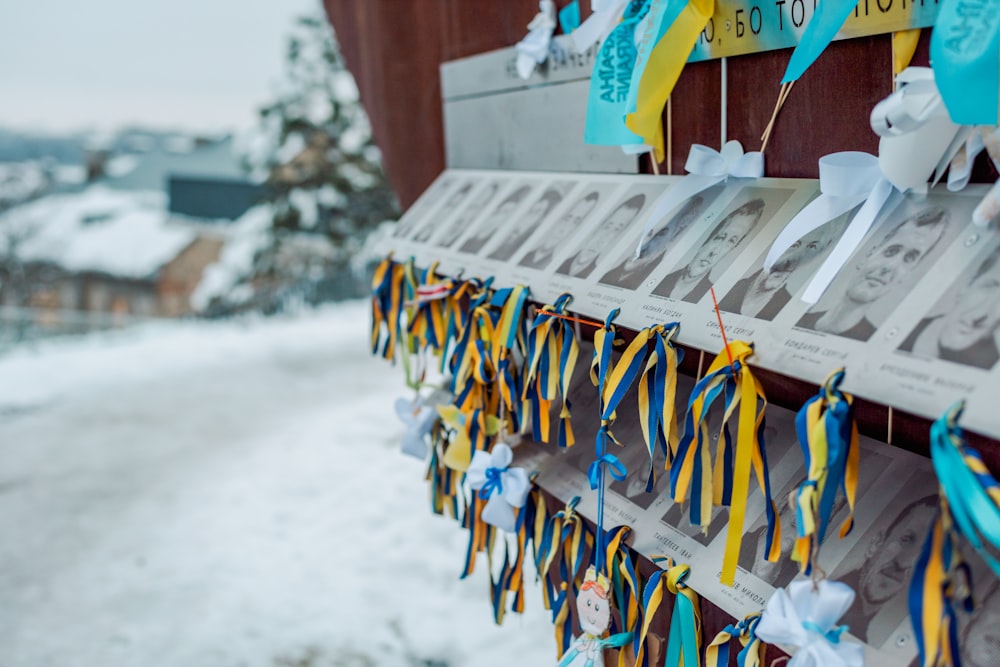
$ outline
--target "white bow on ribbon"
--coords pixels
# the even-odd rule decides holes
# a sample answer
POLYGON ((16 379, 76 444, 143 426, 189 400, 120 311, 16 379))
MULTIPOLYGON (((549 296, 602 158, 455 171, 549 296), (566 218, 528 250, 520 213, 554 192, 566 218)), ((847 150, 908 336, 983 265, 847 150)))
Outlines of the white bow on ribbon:
MULTIPOLYGON (((922 67, 908 67, 896 77, 898 89, 873 108, 870 119, 873 131, 880 136, 879 163, 885 177, 901 190, 924 190, 930 177, 937 182, 957 154, 965 145, 972 128, 959 126, 952 122, 935 83, 933 70, 922 67)), ((960 174, 954 183, 961 180, 960 174)))
POLYGON ((579 25, 569 36, 572 43, 572 50, 578 54, 584 52, 595 44, 604 41, 618 22, 628 4, 628 0, 592 0, 591 4, 592 14, 579 25))
POLYGON ((428 453, 428 445, 426 439, 438 419, 438 413, 434 406, 428 405, 418 397, 413 401, 403 398, 397 399, 394 406, 397 415, 406 426, 402 446, 402 452, 420 459, 425 459, 428 453))
POLYGON ((814 586, 813 581, 793 581, 786 589, 778 588, 768 602, 756 629, 756 635, 764 642, 797 649, 787 667, 864 667, 864 650, 863 645, 842 640, 841 635, 848 628, 835 625, 852 604, 856 593, 849 586, 840 582, 823 580, 814 586))
POLYGON ((798 213, 785 227, 773 243, 764 261, 764 269, 769 272, 782 255, 798 240, 864 202, 841 237, 804 292, 802 300, 815 304, 861 242, 895 190, 893 186, 881 173, 878 157, 862 152, 847 151, 826 155, 819 160, 819 179, 821 194, 798 213))
POLYGON ((544 62, 548 56, 553 33, 557 25, 556 16, 556 7, 553 0, 539 0, 539 12, 528 25, 528 33, 516 46, 517 53, 516 68, 521 79, 529 79, 537 64, 544 62))
POLYGON ((492 452, 476 451, 466 472, 467 478, 471 488, 479 493, 481 498, 489 498, 480 516, 484 522, 512 533, 516 530, 514 509, 525 505, 530 489, 530 481, 527 472, 521 468, 509 468, 513 458, 512 449, 506 444, 501 442, 495 445, 492 452))
POLYGON ((661 198, 651 212, 636 250, 636 259, 640 256, 643 240, 656 225, 668 214, 688 199, 713 186, 727 181, 729 177, 746 178, 758 178, 764 175, 764 153, 756 152, 744 153, 741 143, 734 140, 726 143, 719 152, 707 146, 696 144, 691 146, 685 168, 689 173, 669 189, 665 196, 661 198))

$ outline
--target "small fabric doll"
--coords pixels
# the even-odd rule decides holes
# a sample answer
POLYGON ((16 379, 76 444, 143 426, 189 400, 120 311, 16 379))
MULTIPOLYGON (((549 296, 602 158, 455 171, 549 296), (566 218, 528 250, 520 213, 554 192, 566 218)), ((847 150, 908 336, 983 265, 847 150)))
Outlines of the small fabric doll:
POLYGON ((598 575, 594 566, 589 566, 584 581, 576 598, 579 621, 583 633, 577 637, 559 662, 558 667, 604 667, 603 652, 605 647, 620 647, 632 640, 632 633, 620 633, 602 639, 610 624, 611 617, 610 582, 603 574, 598 575))

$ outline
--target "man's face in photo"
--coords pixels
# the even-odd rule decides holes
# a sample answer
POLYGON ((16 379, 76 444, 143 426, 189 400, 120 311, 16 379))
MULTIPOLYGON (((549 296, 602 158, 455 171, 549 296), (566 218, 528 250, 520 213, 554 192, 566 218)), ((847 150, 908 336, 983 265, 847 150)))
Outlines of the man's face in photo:
POLYGON ((889 528, 885 538, 877 546, 864 565, 858 593, 869 604, 882 604, 902 592, 908 584, 913 566, 920 552, 927 528, 934 516, 936 510, 932 505, 922 504, 914 507, 889 528))
POLYGON ((636 217, 641 207, 631 207, 621 206, 603 221, 580 249, 576 256, 575 263, 586 265, 598 257, 601 253, 612 247, 619 238, 621 233, 636 217))
POLYGON ((737 247, 756 224, 760 217, 760 213, 740 213, 729 216, 730 217, 702 246, 688 265, 688 274, 692 277, 701 277, 707 274, 724 258, 737 247))
POLYGON ((587 199, 583 198, 575 203, 569 210, 564 213, 542 241, 540 248, 549 252, 553 251, 575 232, 582 224, 597 204, 598 198, 587 199))
POLYGON ((859 265, 857 274, 847 289, 846 296, 855 303, 871 303, 883 297, 897 284, 904 280, 933 248, 944 231, 947 222, 943 221, 918 227, 915 221, 911 220, 901 225, 897 230, 875 247, 859 265))
POLYGON ((1000 261, 997 261, 988 269, 973 279, 966 288, 958 295, 953 308, 944 318, 944 323, 939 342, 946 349, 958 351, 968 348, 982 340, 992 336, 1000 323, 1000 261))
POLYGON ((803 264, 810 261, 827 249, 834 239, 835 232, 843 228, 830 222, 814 230, 800 239, 796 240, 775 262, 764 280, 765 289, 771 290, 778 289, 786 283, 791 274, 803 264))
POLYGON ((639 258, 642 259, 658 257, 665 253, 670 244, 688 228, 695 218, 699 209, 698 204, 684 206, 675 217, 664 219, 644 236, 640 244, 639 258))

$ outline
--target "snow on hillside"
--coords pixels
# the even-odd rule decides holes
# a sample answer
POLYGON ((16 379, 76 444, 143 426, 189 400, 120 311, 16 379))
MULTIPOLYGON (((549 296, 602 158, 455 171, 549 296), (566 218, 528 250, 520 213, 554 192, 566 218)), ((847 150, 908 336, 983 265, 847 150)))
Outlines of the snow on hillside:
POLYGON ((423 464, 398 452, 402 428, 392 414, 392 400, 404 393, 401 371, 367 354, 367 304, 349 303, 292 319, 159 323, 72 340, 47 341, 0 358, 0 560, 0 663, 5 667, 48 665, 156 666, 539 665, 555 664, 553 632, 536 590, 529 590, 526 617, 510 615, 502 628, 492 626, 484 559, 470 580, 458 580, 466 537, 455 523, 429 513, 423 464))

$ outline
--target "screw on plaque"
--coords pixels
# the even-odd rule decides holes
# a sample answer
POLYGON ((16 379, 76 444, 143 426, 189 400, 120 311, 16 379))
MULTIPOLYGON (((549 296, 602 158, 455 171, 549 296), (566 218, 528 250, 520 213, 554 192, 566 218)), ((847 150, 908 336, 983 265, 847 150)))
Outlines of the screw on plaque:
POLYGON ((980 238, 978 233, 973 233, 966 239, 964 243, 965 247, 970 247, 978 242, 979 238, 980 238))

